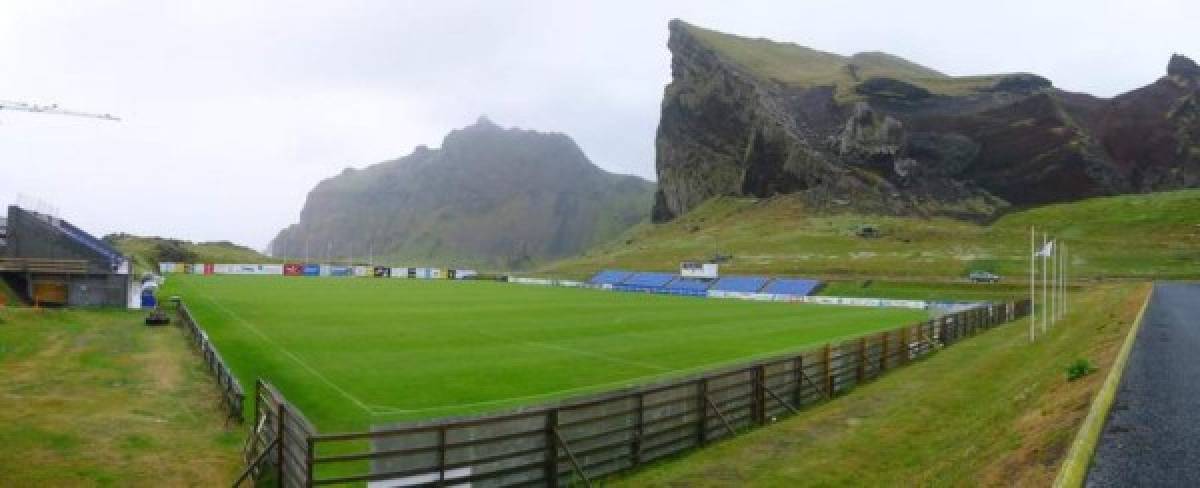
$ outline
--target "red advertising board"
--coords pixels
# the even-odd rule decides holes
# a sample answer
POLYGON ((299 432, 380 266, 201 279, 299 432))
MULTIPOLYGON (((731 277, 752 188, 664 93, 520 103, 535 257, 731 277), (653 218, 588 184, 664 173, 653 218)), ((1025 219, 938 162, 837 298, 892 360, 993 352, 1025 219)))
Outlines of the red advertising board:
POLYGON ((204 275, 213 275, 215 271, 215 265, 212 263, 205 263, 203 266, 204 275))
POLYGON ((286 276, 303 276, 303 271, 304 265, 299 263, 285 263, 283 270, 283 274, 286 276))

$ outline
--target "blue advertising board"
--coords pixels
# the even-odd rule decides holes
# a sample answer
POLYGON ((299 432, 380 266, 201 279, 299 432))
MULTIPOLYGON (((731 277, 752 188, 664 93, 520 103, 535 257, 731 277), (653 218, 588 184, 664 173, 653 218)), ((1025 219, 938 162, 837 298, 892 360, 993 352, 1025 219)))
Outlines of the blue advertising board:
POLYGON ((353 276, 353 268, 349 266, 330 266, 330 276, 353 276))
POLYGON ((320 272, 321 268, 319 264, 306 264, 303 266, 302 275, 305 276, 320 276, 320 272))

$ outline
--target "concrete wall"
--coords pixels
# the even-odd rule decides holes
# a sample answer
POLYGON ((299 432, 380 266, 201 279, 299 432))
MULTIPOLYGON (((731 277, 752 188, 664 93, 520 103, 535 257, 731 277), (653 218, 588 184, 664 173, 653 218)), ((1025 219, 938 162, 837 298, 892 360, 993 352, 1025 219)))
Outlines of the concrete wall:
POLYGON ((128 289, 127 280, 129 275, 98 275, 94 276, 74 276, 68 282, 68 306, 122 306, 126 304, 128 289))

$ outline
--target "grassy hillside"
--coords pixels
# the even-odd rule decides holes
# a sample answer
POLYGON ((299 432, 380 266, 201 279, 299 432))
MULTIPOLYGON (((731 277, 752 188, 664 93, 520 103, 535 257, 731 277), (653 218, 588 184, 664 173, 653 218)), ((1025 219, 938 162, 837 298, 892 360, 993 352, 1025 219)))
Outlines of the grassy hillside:
POLYGON ((846 395, 780 422, 615 480, 610 486, 1050 486, 1071 441, 1112 362, 1149 289, 1147 285, 1121 284, 1092 287, 1074 297, 1079 306, 1046 336, 1030 346, 1026 320, 999 327, 940 352, 922 362, 895 371, 846 395), (1100 370, 1072 383, 1066 380, 1065 368, 1076 358, 1086 358, 1100 370))
POLYGON ((1074 278, 1126 277, 1135 278, 1192 278, 1200 276, 1200 247, 1193 245, 1200 236, 1200 189, 1099 198, 1014 212, 987 226, 948 218, 924 218, 815 213, 794 198, 780 197, 764 200, 715 198, 685 216, 665 224, 647 224, 634 228, 621 239, 578 258, 554 263, 542 272, 582 278, 601 268, 674 271, 682 260, 708 259, 717 253, 733 256, 721 269, 726 274, 744 273, 813 276, 836 280, 888 279, 893 280, 935 280, 960 279, 973 270, 987 270, 1006 276, 1013 285, 1022 284, 1029 270, 1030 225, 1063 238, 1070 248, 1074 278), (860 238, 855 233, 862 225, 874 225, 882 231, 882 238, 860 238))
POLYGON ((785 84, 802 86, 831 85, 837 87, 839 99, 854 98, 853 86, 860 81, 875 77, 887 77, 904 81, 938 94, 957 95, 967 94, 995 83, 999 75, 959 77, 951 77, 929 68, 890 54, 879 52, 863 52, 848 57, 812 49, 792 43, 774 41, 762 38, 748 38, 688 25, 687 29, 694 37, 726 58, 762 78, 785 84))
POLYGON ((125 234, 112 234, 103 238, 123 253, 133 257, 135 268, 139 270, 157 270, 158 262, 225 263, 244 263, 248 264, 280 262, 253 249, 226 241, 204 242, 194 242, 156 237, 144 237, 125 234))
POLYGON ((0 486, 23 487, 46 486, 228 486, 237 473, 244 426, 226 423, 218 403, 218 391, 200 357, 189 350, 185 336, 175 327, 148 328, 140 324, 143 314, 118 310, 42 310, 9 308, 0 310, 0 454, 0 486))

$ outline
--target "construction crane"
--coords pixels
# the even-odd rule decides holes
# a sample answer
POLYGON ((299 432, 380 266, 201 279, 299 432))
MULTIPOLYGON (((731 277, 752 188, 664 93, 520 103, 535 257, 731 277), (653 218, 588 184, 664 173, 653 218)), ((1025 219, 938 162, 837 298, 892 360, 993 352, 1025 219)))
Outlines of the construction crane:
POLYGON ((0 100, 0 111, 9 110, 13 110, 37 113, 55 114, 60 115, 94 118, 113 121, 120 121, 121 119, 110 114, 99 114, 75 111, 59 108, 57 104, 45 105, 40 105, 23 102, 19 102, 0 100))

